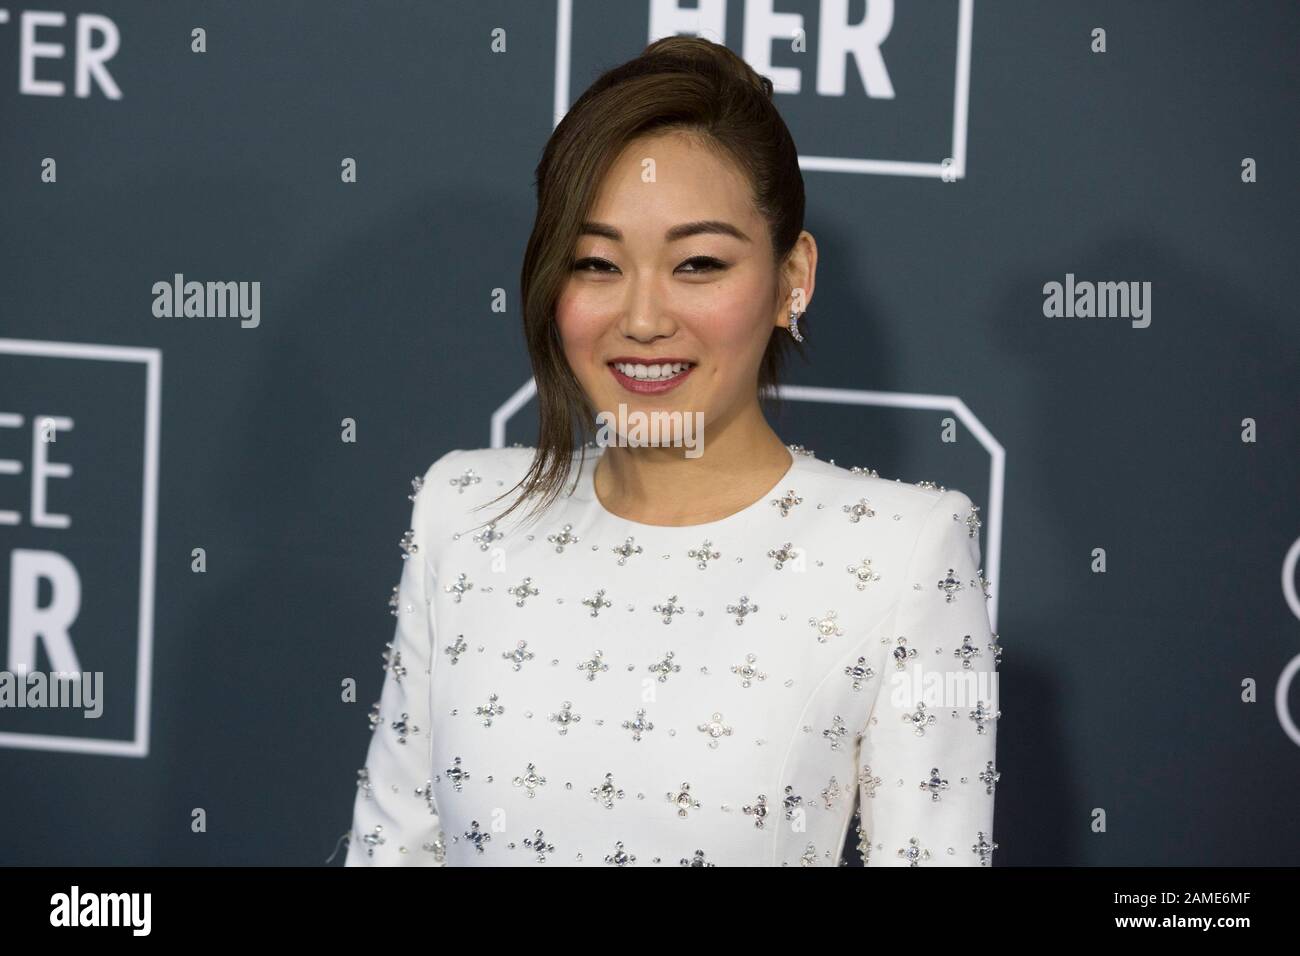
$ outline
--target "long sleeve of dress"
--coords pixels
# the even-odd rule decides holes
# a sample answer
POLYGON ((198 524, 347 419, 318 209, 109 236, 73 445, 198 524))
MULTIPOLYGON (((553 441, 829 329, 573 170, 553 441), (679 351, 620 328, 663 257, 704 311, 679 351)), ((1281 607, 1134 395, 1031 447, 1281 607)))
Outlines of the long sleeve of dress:
POLYGON ((996 636, 991 632, 979 558, 978 524, 969 498, 958 490, 946 490, 928 513, 911 557, 891 629, 883 635, 888 642, 876 701, 859 745, 857 767, 864 857, 867 866, 990 865, 993 848, 996 718, 998 714, 996 636))
POLYGON ((432 788, 431 684, 430 669, 435 664, 436 636, 430 603, 437 585, 428 556, 432 515, 425 514, 438 491, 439 466, 452 452, 429 467, 414 494, 410 529, 402 539, 403 564, 394 607, 397 622, 391 644, 384 656, 385 674, 377 714, 371 714, 372 734, 354 804, 345 866, 444 866, 445 846, 432 788))

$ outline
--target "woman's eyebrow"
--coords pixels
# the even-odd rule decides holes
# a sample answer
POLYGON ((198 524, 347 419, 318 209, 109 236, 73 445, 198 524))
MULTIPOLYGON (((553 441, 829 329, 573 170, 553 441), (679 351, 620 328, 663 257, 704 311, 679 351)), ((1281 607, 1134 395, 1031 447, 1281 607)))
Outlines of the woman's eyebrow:
MULTIPOLYGON (((728 222, 717 220, 701 220, 681 224, 670 228, 665 235, 666 240, 671 242, 699 234, 717 234, 728 235, 748 243, 751 239, 741 230, 728 222)), ((616 241, 622 241, 623 237, 621 231, 610 225, 601 222, 587 221, 581 225, 580 234, 604 237, 616 241)))

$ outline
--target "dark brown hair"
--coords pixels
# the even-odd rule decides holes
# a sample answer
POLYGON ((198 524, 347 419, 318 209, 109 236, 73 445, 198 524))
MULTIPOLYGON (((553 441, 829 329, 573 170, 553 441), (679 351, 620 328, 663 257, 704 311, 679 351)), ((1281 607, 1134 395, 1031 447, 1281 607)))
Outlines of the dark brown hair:
MULTIPOLYGON (((772 99, 773 85, 728 48, 699 37, 671 36, 651 43, 639 56, 602 74, 573 105, 550 136, 536 170, 537 211, 521 269, 524 332, 537 388, 539 427, 536 455, 529 471, 515 487, 524 487, 517 501, 495 520, 501 520, 531 496, 540 498, 534 513, 548 508, 569 475, 575 447, 585 446, 595 431, 596 413, 567 362, 555 322, 555 304, 570 274, 572 258, 581 227, 608 168, 628 142, 649 132, 688 131, 738 164, 750 182, 756 206, 767 222, 776 265, 781 266, 803 229, 805 195, 795 144, 772 99)), ((775 391, 788 348, 798 345, 786 331, 775 326, 757 373, 760 399, 780 406, 775 391)))

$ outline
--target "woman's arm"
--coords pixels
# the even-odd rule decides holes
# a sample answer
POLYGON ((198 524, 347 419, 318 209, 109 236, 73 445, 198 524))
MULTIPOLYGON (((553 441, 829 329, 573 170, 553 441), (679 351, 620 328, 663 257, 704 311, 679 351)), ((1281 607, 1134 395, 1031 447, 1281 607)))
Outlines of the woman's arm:
POLYGON ((977 532, 966 522, 972 511, 971 499, 958 490, 947 490, 932 507, 914 548, 888 640, 877 698, 859 746, 858 760, 862 840, 866 866, 915 865, 976 866, 992 862, 997 696, 996 649, 981 583, 977 532))
POLYGON ((403 540, 403 566, 396 597, 396 625, 393 639, 385 656, 385 675, 376 716, 372 714, 372 737, 365 760, 364 779, 358 786, 345 866, 439 866, 444 864, 444 844, 439 815, 432 796, 431 672, 437 647, 431 601, 437 586, 428 550, 432 543, 429 504, 441 489, 437 482, 446 480, 439 467, 454 451, 430 465, 414 498, 410 528, 403 540))

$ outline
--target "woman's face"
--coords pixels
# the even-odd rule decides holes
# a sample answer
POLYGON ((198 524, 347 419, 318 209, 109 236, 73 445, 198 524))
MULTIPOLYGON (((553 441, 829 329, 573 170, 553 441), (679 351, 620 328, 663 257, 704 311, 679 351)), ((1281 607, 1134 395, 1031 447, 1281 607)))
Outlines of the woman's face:
POLYGON ((631 141, 615 161, 601 185, 576 246, 571 273, 556 303, 556 320, 568 363, 597 412, 620 413, 679 412, 709 426, 733 420, 751 405, 757 410, 757 372, 782 306, 767 224, 753 203, 744 172, 686 134, 666 132, 631 141), (633 380, 625 363, 652 366, 667 359, 694 363, 688 372, 661 382, 633 380))

